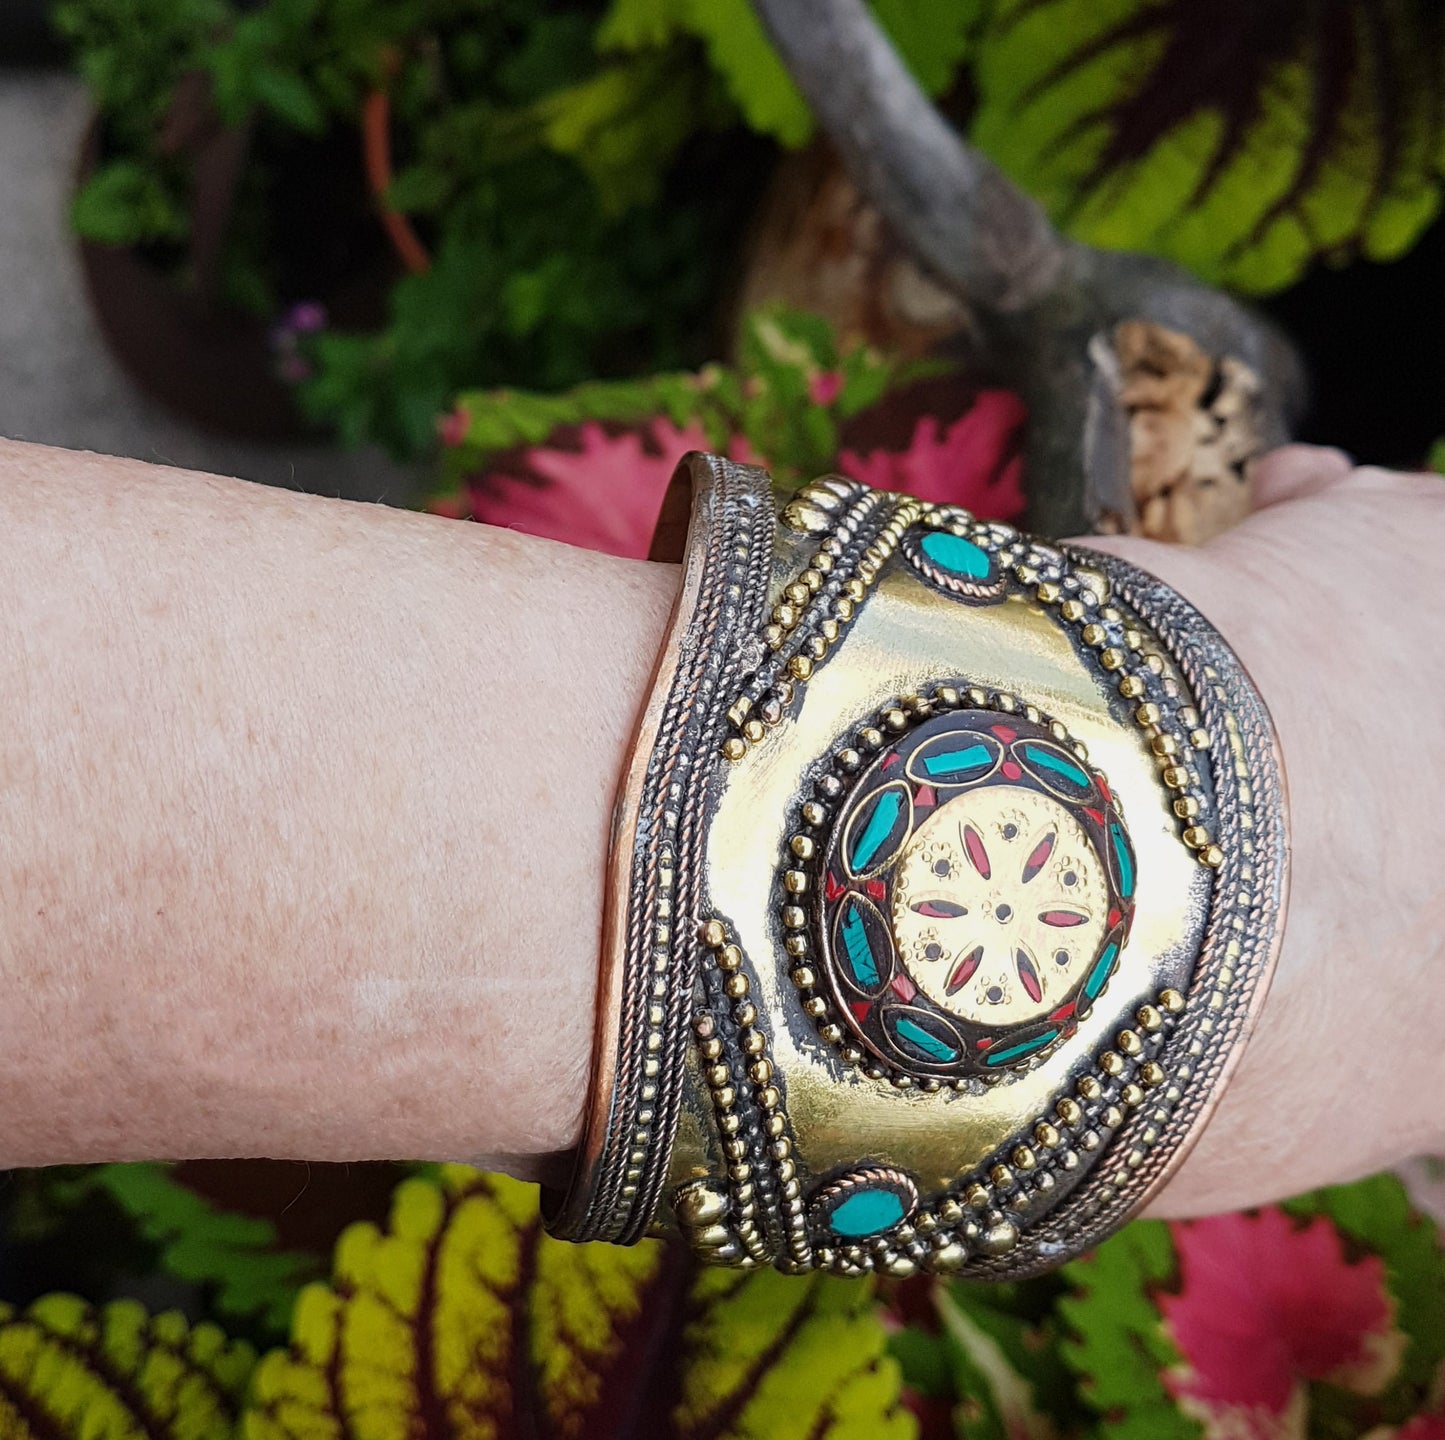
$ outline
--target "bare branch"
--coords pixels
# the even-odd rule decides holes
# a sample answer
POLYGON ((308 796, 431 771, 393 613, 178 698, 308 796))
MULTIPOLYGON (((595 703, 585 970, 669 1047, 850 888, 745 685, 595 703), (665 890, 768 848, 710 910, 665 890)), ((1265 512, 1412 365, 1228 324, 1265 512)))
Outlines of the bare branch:
POLYGON ((1077 533, 1092 527, 1102 506, 1131 503, 1126 458, 1115 445, 1088 444, 1099 435, 1100 387, 1089 351, 1090 341, 1128 319, 1149 320, 1191 337, 1208 356, 1240 360, 1262 381, 1260 435, 1267 445, 1284 440, 1302 398, 1302 370, 1287 340, 1239 302, 1160 259, 1084 247, 1056 234, 1040 207, 952 129, 926 97, 862 0, 753 0, 793 77, 838 148, 860 192, 883 214, 918 261, 963 298, 982 323, 988 364, 1029 403, 1028 483, 1032 524, 1047 534, 1077 533), (1087 473, 1090 456, 1112 473, 1087 473))
POLYGON ((991 161, 963 143, 918 86, 862 0, 756 0, 756 7, 794 79, 838 149, 861 192, 892 223, 922 263, 979 307, 1006 312, 1023 308, 1053 284, 1063 258, 1063 245, 1040 206, 1006 179, 991 161))

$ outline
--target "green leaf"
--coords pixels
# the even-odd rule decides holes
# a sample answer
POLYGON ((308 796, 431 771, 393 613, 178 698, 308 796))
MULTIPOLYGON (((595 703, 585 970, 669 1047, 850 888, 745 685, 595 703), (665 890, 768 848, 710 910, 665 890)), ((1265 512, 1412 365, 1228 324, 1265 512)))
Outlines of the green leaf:
POLYGON ((935 96, 947 89, 969 51, 985 12, 987 0, 870 0, 878 18, 904 60, 927 92, 935 96))
POLYGON ((1031 1380, 1018 1366, 999 1337, 981 1324, 979 1312, 959 1303, 959 1286, 951 1291, 940 1289, 936 1303, 950 1347, 959 1402, 954 1419, 959 1440, 1052 1440, 1056 1433, 1051 1419, 1039 1409, 1031 1380))
POLYGON ((252 76, 253 91, 259 103, 279 118, 303 133, 314 135, 320 134, 325 129, 325 112, 311 89, 299 75, 287 72, 270 64, 262 64, 252 76))
POLYGON ((337 1440, 346 1435, 411 1435, 425 1440, 520 1433, 567 1437, 597 1434, 617 1423, 618 1409, 646 1420, 646 1433, 659 1438, 901 1440, 913 1433, 911 1418, 898 1408, 898 1368, 885 1354, 885 1336, 868 1287, 822 1277, 788 1279, 772 1273, 694 1272, 689 1259, 652 1241, 633 1247, 567 1246, 542 1234, 533 1187, 448 1166, 439 1183, 410 1179, 398 1189, 390 1227, 353 1226, 338 1243, 333 1285, 309 1287, 298 1304, 290 1350, 273 1352, 258 1365, 242 1432, 247 1440, 337 1440))
POLYGON ((1322 7, 1304 2, 1211 8, 1182 0, 1002 0, 973 48, 978 102, 971 137, 1077 238, 1099 246, 1147 251, 1174 259, 1209 281, 1263 293, 1293 282, 1315 259, 1391 258, 1405 251, 1439 209, 1444 84, 1442 14, 1426 0, 1363 0, 1322 7))
MULTIPOLYGON (((485 470, 492 454, 515 447, 541 444, 556 429, 590 420, 635 424, 663 415, 680 427, 700 422, 712 447, 723 451, 740 435, 769 466, 777 483, 785 488, 833 468, 837 460, 840 421, 868 407, 896 387, 952 368, 941 362, 905 362, 857 343, 841 351, 826 320, 810 313, 770 305, 750 314, 744 322, 738 368, 710 366, 695 374, 664 374, 633 381, 592 382, 552 396, 511 389, 464 392, 456 402, 469 421, 464 443, 445 452, 443 484, 452 487, 485 470), (842 382, 829 404, 820 405, 812 398, 814 382, 827 375, 842 382)), ((528 298, 524 288, 513 300, 517 304, 528 298)), ((513 284, 531 283, 519 275, 513 284)))
POLYGON ((685 25, 689 13, 688 0, 614 0, 597 31, 597 44, 601 50, 632 50, 664 46, 685 25))
POLYGON ((130 246, 152 241, 181 239, 187 232, 186 215, 156 172, 135 160, 121 160, 103 165, 78 191, 72 204, 71 221, 78 234, 103 245, 130 246))
POLYGON ((208 1323, 192 1327, 176 1312, 152 1317, 134 1301, 117 1301, 99 1310, 72 1296, 50 1294, 22 1312, 0 1304, 0 1432, 9 1440, 55 1440, 56 1436, 97 1437, 106 1440, 213 1440, 230 1435, 254 1357, 248 1345, 230 1342, 220 1330, 208 1323))
POLYGON ((704 42, 711 63, 725 82, 746 123, 760 133, 772 135, 785 146, 797 147, 810 138, 814 128, 812 114, 763 29, 749 0, 687 0, 687 28, 704 42))
POLYGON ((314 1256, 277 1250, 275 1228, 264 1220, 218 1210, 198 1194, 173 1180, 169 1167, 160 1164, 140 1163, 99 1166, 86 1181, 106 1192, 131 1216, 144 1238, 160 1246, 160 1264, 178 1278, 212 1287, 212 1304, 224 1315, 257 1318, 277 1332, 285 1333, 295 1299, 304 1283, 315 1277, 319 1267, 314 1256))
POLYGON ((1431 450, 1428 462, 1428 467, 1445 475, 1445 437, 1437 440, 1431 450))
POLYGON ((925 1398, 936 1399, 951 1397, 954 1392, 950 1345, 943 1337, 924 1330, 921 1326, 910 1324, 895 1330, 889 1337, 888 1352, 899 1364, 903 1384, 925 1398))
POLYGON ((605 209, 612 213, 656 200, 666 166, 699 122, 699 95, 695 77, 666 53, 644 53, 608 67, 584 82, 549 95, 539 106, 549 145, 576 160, 599 190, 605 209))
POLYGON ((1180 1412, 1162 1384, 1161 1372, 1180 1363, 1180 1356, 1166 1333, 1151 1291, 1173 1279, 1177 1261, 1167 1225, 1158 1221, 1134 1221, 1088 1256, 1065 1267, 1064 1274, 1074 1293, 1060 1301, 1059 1310, 1074 1337, 1063 1345, 1063 1358, 1081 1379, 1083 1398, 1100 1416, 1098 1435, 1106 1440, 1201 1440, 1201 1425, 1180 1412))
MULTIPOLYGON (((597 35, 602 49, 635 50, 661 47, 678 34, 689 34, 704 42, 713 68, 719 73, 748 126, 789 146, 798 146, 809 140, 815 129, 810 109, 788 73, 757 16, 751 0, 615 0, 597 35)), ((955 76, 980 22, 985 0, 871 0, 879 20, 922 85, 933 95, 944 91, 955 76)))

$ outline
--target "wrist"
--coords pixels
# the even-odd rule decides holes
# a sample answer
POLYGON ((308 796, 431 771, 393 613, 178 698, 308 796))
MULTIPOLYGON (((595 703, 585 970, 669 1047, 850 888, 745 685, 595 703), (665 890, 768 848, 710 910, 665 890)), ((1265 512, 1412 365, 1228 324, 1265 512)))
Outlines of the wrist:
POLYGON ((1174 586, 1216 624, 1257 684, 1276 724, 1288 790, 1292 837, 1291 895, 1275 981, 1234 1076, 1195 1148, 1152 1207, 1153 1214, 1190 1215, 1246 1206, 1366 1174, 1438 1145, 1440 1133, 1432 1098, 1445 1079, 1438 1048, 1426 1040, 1445 1019, 1440 987, 1431 980, 1445 900, 1422 838, 1434 829, 1433 800, 1445 778, 1426 711, 1401 693, 1403 683, 1430 684, 1418 661, 1439 649, 1430 638, 1429 597, 1402 593, 1389 571, 1439 590, 1422 554, 1442 517, 1439 482, 1424 491, 1414 478, 1356 471, 1367 478, 1265 510, 1207 548, 1191 550, 1125 539, 1089 542, 1136 561, 1174 586))

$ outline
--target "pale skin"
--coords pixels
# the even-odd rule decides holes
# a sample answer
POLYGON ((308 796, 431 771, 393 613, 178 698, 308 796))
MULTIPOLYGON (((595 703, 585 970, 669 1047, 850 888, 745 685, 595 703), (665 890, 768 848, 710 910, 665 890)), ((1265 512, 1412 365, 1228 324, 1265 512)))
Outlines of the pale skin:
MULTIPOLYGON (((94 456, 0 441, 0 677, 0 1166, 191 1156, 476 1158, 528 1177, 558 1173, 580 1130, 590 1040, 610 799, 677 582, 674 568, 612 559, 508 532, 94 456)), ((1368 1172, 1445 1143, 1437 1096, 1445 1091, 1445 887, 1437 838, 1445 759, 1440 737, 1445 481, 1356 468, 1333 452, 1293 447, 1261 462, 1256 515, 1199 552, 1122 539, 1108 542, 1194 599, 1238 650, 1274 713, 1288 770, 1294 829, 1294 890, 1276 984, 1237 1074, 1199 1144, 1155 1204, 1155 1214, 1191 1214, 1255 1203, 1368 1172)))

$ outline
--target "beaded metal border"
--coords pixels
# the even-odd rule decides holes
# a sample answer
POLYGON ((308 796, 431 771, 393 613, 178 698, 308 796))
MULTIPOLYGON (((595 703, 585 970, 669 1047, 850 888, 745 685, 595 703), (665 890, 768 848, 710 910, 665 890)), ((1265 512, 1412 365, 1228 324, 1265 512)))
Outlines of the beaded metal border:
POLYGON ((774 1263, 796 1273, 815 1268, 782 1089, 752 995, 742 952, 722 922, 713 918, 702 925, 699 938, 713 961, 703 975, 705 1003, 694 1016, 693 1029, 727 1168, 726 1194, 704 1181, 682 1188, 674 1210, 694 1248, 707 1259, 747 1268, 760 1263, 774 1263), (702 1225, 691 1217, 707 1215, 702 1225))
POLYGON ((703 758, 716 753, 724 723, 723 705, 758 662, 745 640, 758 634, 771 577, 776 522, 767 472, 695 453, 679 468, 693 479, 693 524, 688 542, 688 585, 696 577, 695 599, 678 637, 675 669, 645 769, 632 853, 611 860, 627 867, 627 909, 620 1012, 615 1056, 599 1057, 615 1066, 609 1095, 594 1094, 593 1105, 605 1104, 605 1123, 592 1113, 584 1146, 596 1151, 595 1163, 575 1176, 570 1192, 548 1214, 549 1229, 566 1239, 633 1243, 646 1232, 666 1180, 685 1084, 686 1050, 698 969, 698 935, 694 925, 678 921, 700 913, 711 769, 703 758))
POLYGON ((1218 739, 1208 747, 1224 845, 1205 935, 1196 965, 1187 1011, 1161 1057, 1172 1075, 1157 1104, 1138 1112, 1119 1136, 1115 1151, 1095 1170, 1090 1187, 1065 1211, 1048 1216, 1031 1236, 1028 1250, 1005 1259, 979 1262, 975 1273, 995 1279, 1015 1279, 1041 1273, 1117 1228, 1159 1187, 1210 1110, 1238 1056, 1237 1041, 1263 1000, 1276 949, 1287 893, 1288 831, 1282 780, 1272 725, 1263 702, 1232 652, 1206 619, 1181 596, 1137 566, 1082 547, 1070 550, 1108 576, 1120 600, 1153 629, 1170 653, 1198 703, 1203 725, 1218 739))
MULTIPOLYGON (((853 590, 843 589, 848 621, 853 619, 886 560, 901 546, 914 572, 930 584, 939 583, 909 555, 904 539, 919 528, 938 529, 968 540, 987 553, 1010 584, 998 587, 999 603, 1011 591, 1033 599, 1055 618, 1115 686, 1158 760, 1161 781, 1174 796, 1172 806, 1183 842, 1209 867, 1218 867, 1225 859, 1209 825, 1212 799, 1196 757, 1212 747, 1212 735, 1198 709, 1171 690, 1164 657, 1150 647, 1147 632, 1108 597, 1109 582, 1099 562, 1108 558, 1074 547, 1067 554, 1002 522, 978 520, 963 508, 884 496, 897 504, 879 529, 883 538, 859 557, 866 585, 856 576, 853 590)), ((811 595, 819 559, 832 566, 835 554, 852 554, 842 537, 855 538, 857 523, 850 511, 836 515, 846 496, 866 487, 830 479, 811 483, 783 508, 781 524, 811 536, 828 531, 799 577, 783 587, 786 596, 798 586, 811 595)), ((723 753, 738 761, 780 721, 787 705, 769 706, 766 725, 755 718, 752 728, 726 741, 723 753)), ((730 720, 741 732, 753 703, 744 691, 729 712, 730 720)), ((802 612, 788 617, 810 637, 802 612)), ((773 645, 770 626, 764 641, 773 645)), ((817 622, 826 618, 817 605, 817 622)), ((838 592, 830 586, 824 600, 838 592)))
POLYGON ((830 477, 813 483, 783 510, 804 533, 829 532, 796 578, 783 586, 781 599, 772 607, 770 623, 762 628, 762 639, 770 653, 741 688, 726 714, 733 731, 723 743, 722 754, 730 761, 740 760, 778 724, 795 698, 797 685, 810 679, 846 631, 880 573, 908 530, 929 508, 922 502, 874 490, 857 482, 830 477))

